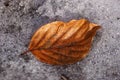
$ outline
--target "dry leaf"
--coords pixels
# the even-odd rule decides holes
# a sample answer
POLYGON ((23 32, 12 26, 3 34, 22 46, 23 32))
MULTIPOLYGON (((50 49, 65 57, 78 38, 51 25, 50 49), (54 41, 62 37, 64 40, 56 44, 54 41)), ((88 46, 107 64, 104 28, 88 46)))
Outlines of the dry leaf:
POLYGON ((29 46, 28 51, 30 51, 41 61, 49 64, 58 65, 64 65, 74 63, 84 58, 88 53, 90 49, 93 38, 95 36, 96 32, 96 31, 101 27, 96 24, 91 23, 85 19, 80 19, 82 20, 72 20, 69 22, 56 21, 45 25, 38 29, 35 33, 32 38, 29 46))

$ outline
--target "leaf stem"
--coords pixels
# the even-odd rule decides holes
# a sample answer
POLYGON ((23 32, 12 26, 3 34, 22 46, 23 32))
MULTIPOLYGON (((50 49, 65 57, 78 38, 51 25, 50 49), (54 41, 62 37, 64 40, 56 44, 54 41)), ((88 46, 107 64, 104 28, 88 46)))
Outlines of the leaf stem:
POLYGON ((19 55, 23 55, 26 54, 30 51, 32 50, 27 50, 25 51, 19 55))

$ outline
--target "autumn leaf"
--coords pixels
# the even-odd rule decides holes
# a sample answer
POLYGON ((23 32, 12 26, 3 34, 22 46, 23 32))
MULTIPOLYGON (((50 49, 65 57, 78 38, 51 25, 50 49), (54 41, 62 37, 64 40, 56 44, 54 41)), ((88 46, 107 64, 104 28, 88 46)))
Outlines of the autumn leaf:
POLYGON ((96 31, 101 27, 96 24, 92 23, 91 24, 88 20, 84 19, 80 19, 82 20, 72 20, 68 22, 57 21, 50 23, 47 24, 41 27, 37 30, 33 36, 29 45, 28 51, 24 52, 27 53, 29 51, 31 51, 36 58, 43 62, 54 65, 62 65, 71 64, 76 62, 82 59, 87 55, 90 50, 92 41, 94 36, 95 36, 96 32, 96 31))

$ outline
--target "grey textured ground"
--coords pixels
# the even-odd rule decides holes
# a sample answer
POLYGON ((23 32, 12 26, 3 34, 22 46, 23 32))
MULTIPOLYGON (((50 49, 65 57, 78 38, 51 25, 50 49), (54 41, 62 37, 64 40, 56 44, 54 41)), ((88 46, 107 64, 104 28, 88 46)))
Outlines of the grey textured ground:
POLYGON ((0 80, 58 80, 60 79, 60 75, 62 74, 66 75, 69 79, 70 80, 120 80, 120 0, 0 0, 0 80), (53 66, 42 63, 35 59, 33 55, 30 53, 24 56, 19 56, 20 53, 26 49, 28 45, 32 35, 39 27, 40 26, 53 21, 57 20, 68 21, 72 19, 82 19, 80 18, 85 18, 89 20, 102 26, 102 29, 98 31, 97 35, 96 36, 91 50, 89 55, 83 60, 75 64, 61 67, 62 66, 53 66))

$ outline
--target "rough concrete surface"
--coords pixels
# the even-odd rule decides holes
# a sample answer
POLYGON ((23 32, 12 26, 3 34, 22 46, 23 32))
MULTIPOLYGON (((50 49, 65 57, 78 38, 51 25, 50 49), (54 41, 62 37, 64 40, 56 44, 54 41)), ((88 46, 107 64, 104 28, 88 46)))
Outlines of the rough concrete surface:
POLYGON ((120 0, 0 0, 0 80, 60 80, 60 76, 63 74, 71 80, 120 80, 120 0), (30 40, 33 34, 40 26, 45 24, 49 22, 55 21, 57 20, 68 21, 72 19, 82 19, 80 18, 85 18, 89 20, 102 26, 102 27, 97 33, 94 39, 93 45, 91 50, 89 54, 84 60, 80 61, 77 63, 72 65, 62 66, 53 66, 40 62, 30 53, 24 56, 19 56, 21 52, 22 52, 27 49, 30 40))

